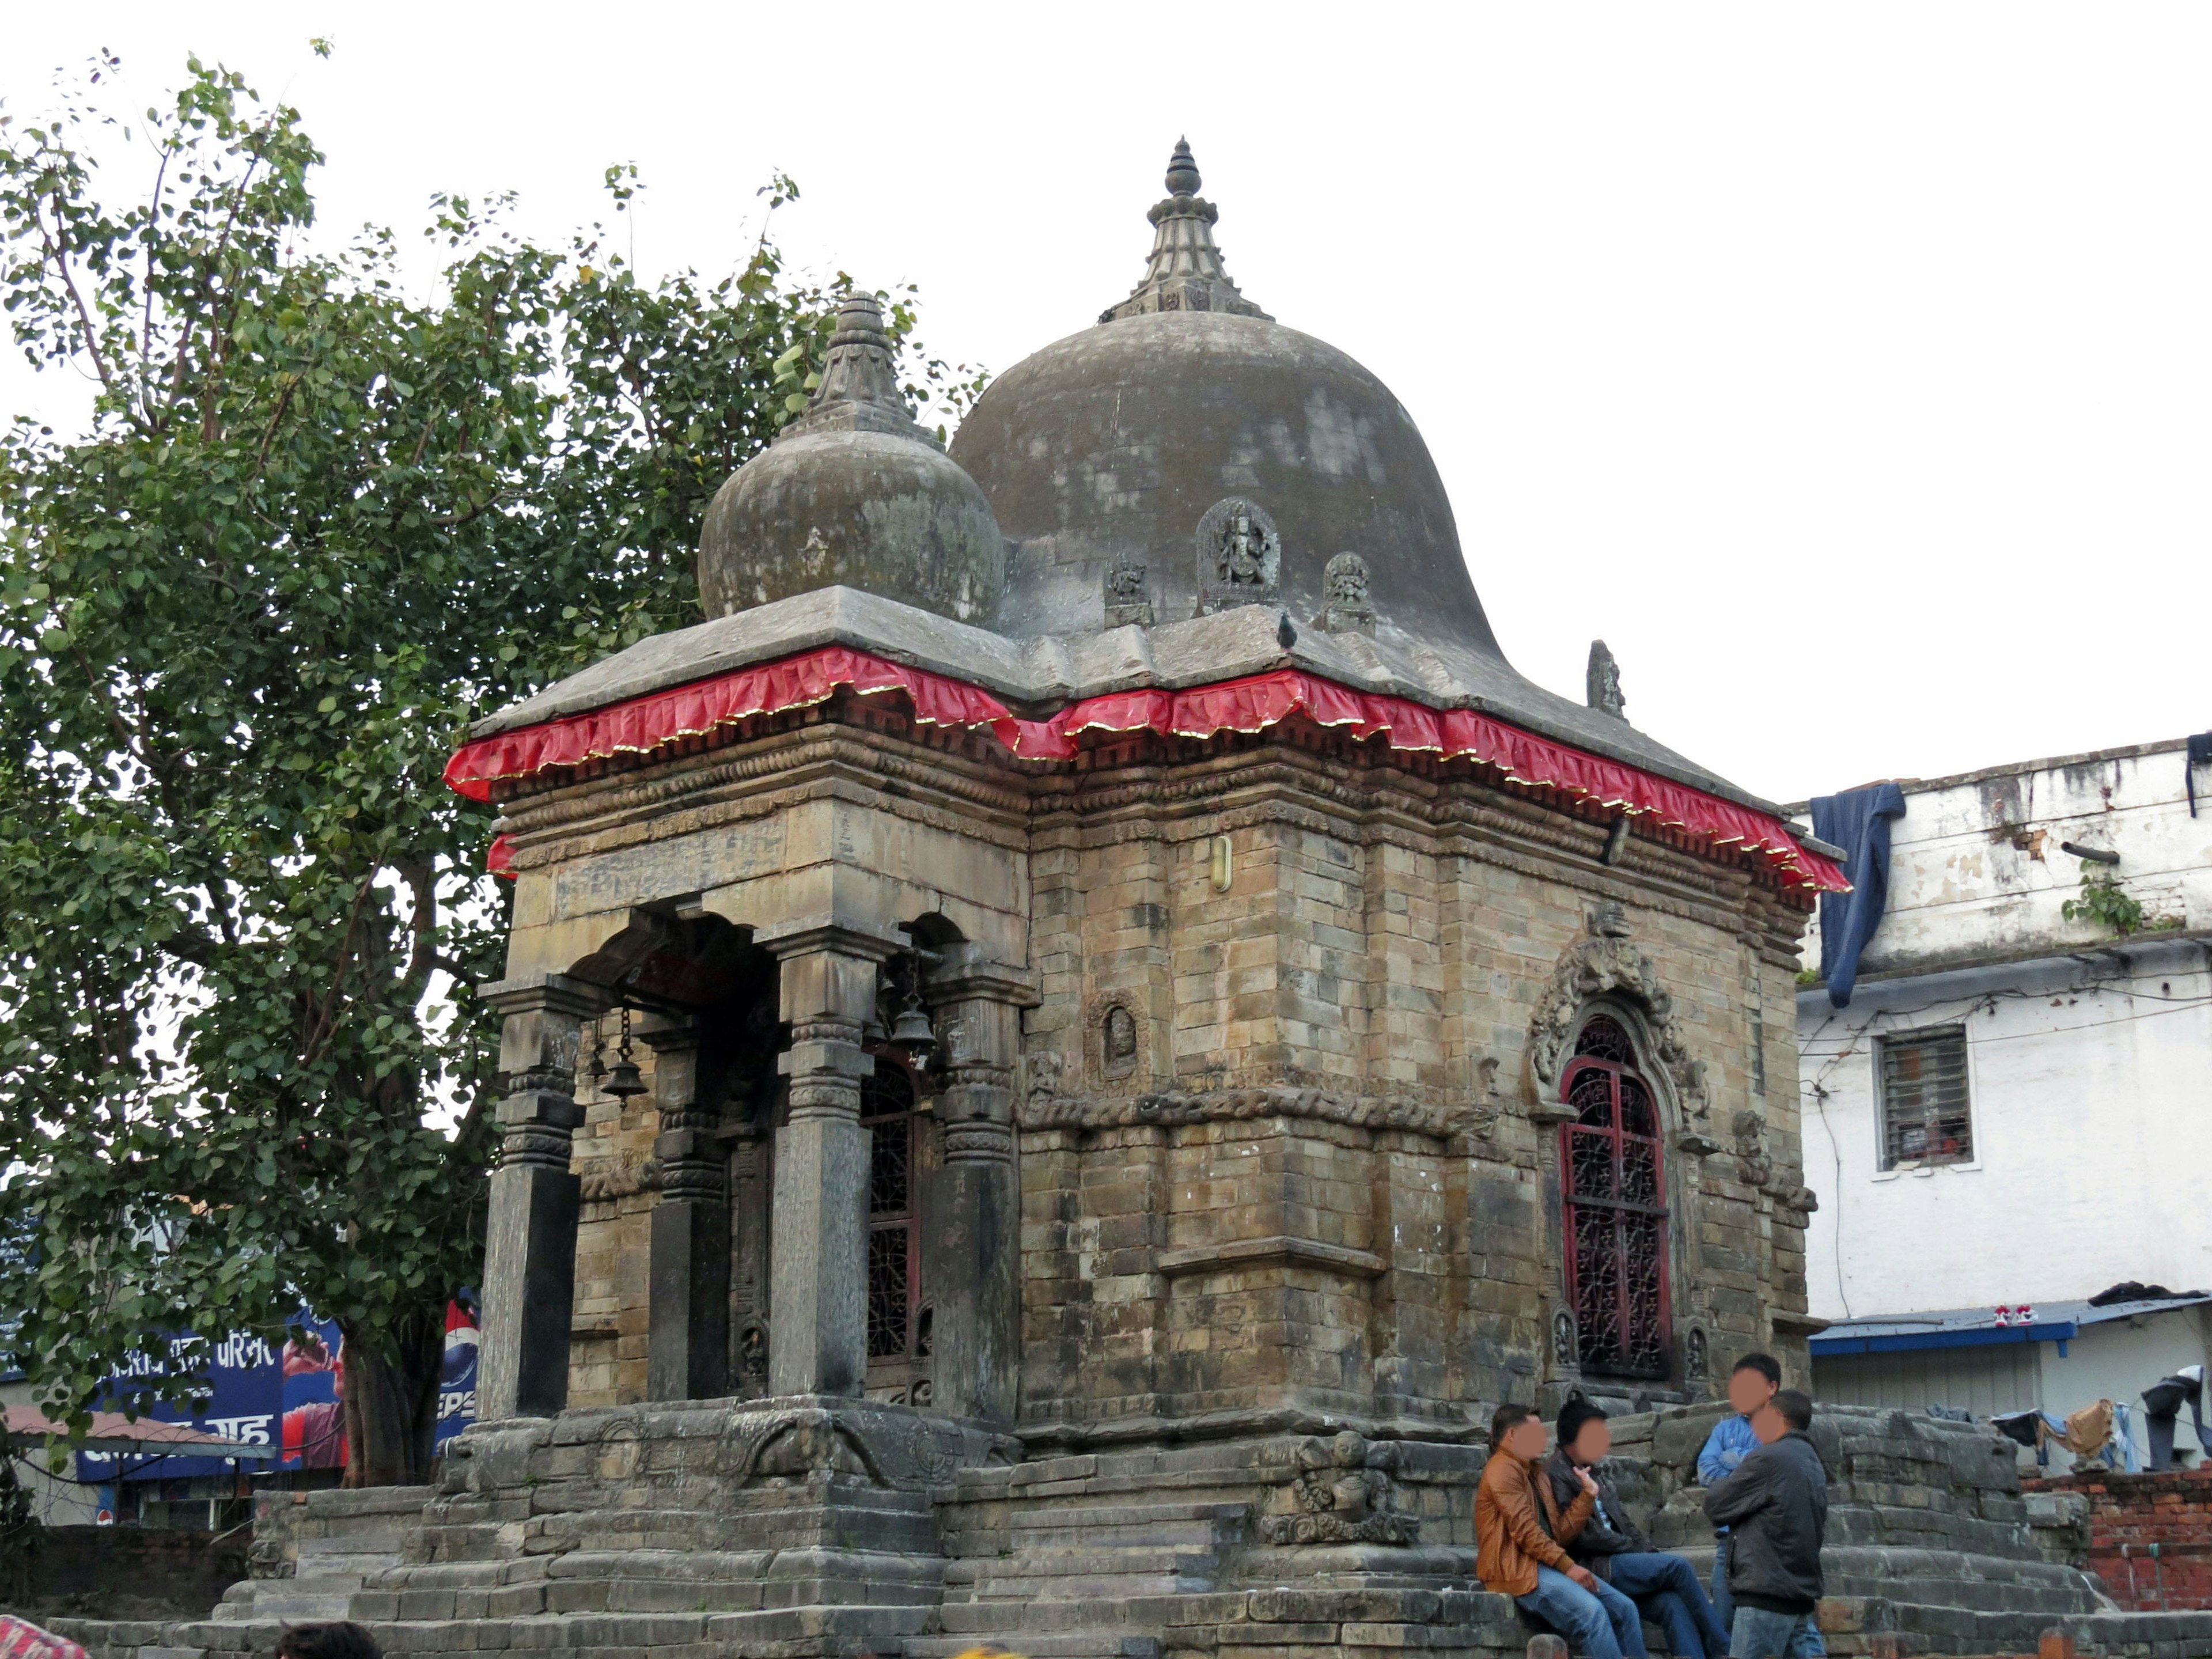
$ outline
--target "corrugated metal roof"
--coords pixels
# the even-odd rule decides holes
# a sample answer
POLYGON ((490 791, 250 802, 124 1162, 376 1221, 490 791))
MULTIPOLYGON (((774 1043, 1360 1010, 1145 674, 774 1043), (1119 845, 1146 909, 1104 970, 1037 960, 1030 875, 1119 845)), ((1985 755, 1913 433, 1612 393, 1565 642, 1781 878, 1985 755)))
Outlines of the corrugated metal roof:
MULTIPOLYGON (((1998 1326, 1995 1308, 1984 1307, 1872 1316, 1833 1322, 1820 1336, 1829 1338, 1846 1335, 1864 1337, 2017 1328, 2017 1325, 1998 1326)), ((2211 1304, 2212 1292, 2094 1306, 2085 1300, 2033 1304, 2032 1308, 2033 1324, 2069 1323, 2081 1326, 2211 1304)))
POLYGON ((2060 1352, 2084 1326, 2188 1309, 2212 1303, 2212 1294, 2197 1293, 2160 1298, 2134 1300, 2098 1306, 2083 1300, 2033 1304, 2027 1325, 2011 1318, 2001 1325, 1992 1307, 1871 1316, 1835 1322, 1809 1341, 1810 1351, 1816 1356, 1833 1357, 1898 1351, 2051 1341, 2060 1344, 2060 1352))

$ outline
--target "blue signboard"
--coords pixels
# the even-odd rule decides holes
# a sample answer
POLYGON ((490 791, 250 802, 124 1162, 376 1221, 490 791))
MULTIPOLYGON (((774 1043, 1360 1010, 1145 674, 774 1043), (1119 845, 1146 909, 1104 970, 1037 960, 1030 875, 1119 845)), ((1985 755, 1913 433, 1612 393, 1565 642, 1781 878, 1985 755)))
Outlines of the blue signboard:
MULTIPOLYGON (((215 1344, 201 1376, 204 1393, 189 1404, 143 1404, 138 1415, 156 1421, 179 1423, 245 1444, 282 1447, 282 1459, 253 1464, 254 1469, 341 1469, 346 1463, 343 1343, 336 1323, 301 1316, 276 1351, 263 1338, 240 1333, 215 1344)), ((438 1452, 474 1418, 477 1334, 474 1311, 465 1301, 450 1303, 434 1444, 438 1452)), ((240 1467, 227 1457, 86 1452, 76 1453, 78 1480, 97 1483, 232 1474, 240 1467)), ((112 1384, 108 1408, 122 1409, 133 1401, 131 1379, 125 1376, 112 1384)), ((181 1340, 173 1346, 173 1358, 182 1362, 188 1343, 181 1340)), ((133 1375, 149 1377, 154 1367, 143 1364, 133 1375)))

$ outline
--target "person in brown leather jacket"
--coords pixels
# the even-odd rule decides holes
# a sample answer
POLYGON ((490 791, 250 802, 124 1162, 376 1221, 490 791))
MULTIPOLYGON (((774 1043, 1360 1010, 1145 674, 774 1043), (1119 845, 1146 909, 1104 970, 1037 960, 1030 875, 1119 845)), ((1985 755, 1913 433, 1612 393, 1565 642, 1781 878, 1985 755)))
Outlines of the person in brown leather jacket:
POLYGON ((1481 1476, 1475 1503, 1478 1576, 1486 1589, 1512 1595, 1517 1604, 1592 1659, 1646 1659, 1640 1615, 1634 1602, 1572 1559, 1566 1549, 1588 1522, 1596 1506, 1595 1481, 1583 1470, 1579 1494, 1562 1511, 1539 1464, 1547 1447, 1544 1424, 1528 1407, 1506 1404, 1493 1415, 1490 1456, 1481 1476))

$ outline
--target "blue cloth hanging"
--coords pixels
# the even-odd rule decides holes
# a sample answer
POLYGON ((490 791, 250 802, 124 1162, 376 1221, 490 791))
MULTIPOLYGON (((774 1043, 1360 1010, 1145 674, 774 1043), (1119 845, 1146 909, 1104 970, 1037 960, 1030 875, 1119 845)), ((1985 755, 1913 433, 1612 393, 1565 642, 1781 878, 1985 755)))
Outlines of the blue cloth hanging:
POLYGON ((2191 734, 2186 740, 2186 789, 2191 818, 2197 817, 2196 782, 2196 769, 2199 765, 2212 764, 2212 732, 2191 734))
POLYGON ((1898 785, 1887 782, 1832 796, 1814 798, 1809 803, 1815 836, 1844 850, 1844 872, 1853 885, 1850 892, 1821 896, 1821 970, 1832 1008, 1848 1007, 1856 983, 1861 954, 1878 927, 1886 908, 1892 820, 1905 815, 1905 800, 1898 785))

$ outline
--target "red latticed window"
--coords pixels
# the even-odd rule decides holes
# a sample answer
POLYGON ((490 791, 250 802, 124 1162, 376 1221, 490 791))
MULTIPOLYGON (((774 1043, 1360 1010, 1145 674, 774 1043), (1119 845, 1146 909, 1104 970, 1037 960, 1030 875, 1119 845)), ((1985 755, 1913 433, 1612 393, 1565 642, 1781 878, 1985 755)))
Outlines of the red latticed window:
POLYGON ((1577 1116, 1562 1128, 1561 1164, 1565 1192, 1568 1294, 1575 1312, 1580 1364, 1592 1372, 1650 1378, 1667 1376, 1668 1342, 1667 1216, 1658 1111, 1653 1091, 1636 1071, 1634 1050, 1620 1024, 1601 1015, 1584 1024, 1565 1074, 1563 1098, 1577 1116))
POLYGON ((867 1352, 871 1360, 906 1358, 913 1352, 915 1311, 919 1297, 919 1212, 915 1199, 915 1090, 905 1066, 888 1055, 878 1055, 875 1073, 862 1083, 862 1121, 871 1131, 867 1269, 867 1352))

